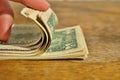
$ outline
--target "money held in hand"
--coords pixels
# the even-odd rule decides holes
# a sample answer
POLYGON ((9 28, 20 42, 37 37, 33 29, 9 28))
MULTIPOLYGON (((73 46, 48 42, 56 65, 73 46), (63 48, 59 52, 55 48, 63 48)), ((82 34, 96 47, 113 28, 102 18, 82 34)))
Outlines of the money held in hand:
POLYGON ((83 33, 79 25, 77 26, 69 27, 62 29, 55 29, 58 23, 58 20, 56 15, 53 11, 53 10, 49 8, 48 10, 43 12, 41 11, 35 10, 28 8, 24 8, 21 12, 22 15, 34 21, 38 26, 32 25, 23 25, 25 24, 18 25, 14 25, 13 24, 11 33, 10 38, 7 42, 0 42, 0 58, 1 60, 8 59, 32 59, 30 60, 39 59, 37 60, 42 59, 83 59, 87 58, 88 52, 89 54, 87 47, 83 33))

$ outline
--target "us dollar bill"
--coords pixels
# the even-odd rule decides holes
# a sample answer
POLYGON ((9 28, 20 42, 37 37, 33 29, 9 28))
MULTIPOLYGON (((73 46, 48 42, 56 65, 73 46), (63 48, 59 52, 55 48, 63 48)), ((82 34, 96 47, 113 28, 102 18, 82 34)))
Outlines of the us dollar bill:
POLYGON ((35 10, 28 8, 24 8, 21 12, 22 15, 34 21, 37 25, 27 25, 23 24, 19 25, 13 25, 10 38, 7 43, 0 42, 0 59, 85 59, 87 56, 89 52, 88 51, 84 36, 81 28, 78 24, 78 26, 69 27, 62 29, 55 29, 56 26, 58 22, 57 16, 55 14, 52 9, 48 9, 48 10, 44 12, 35 10))
MULTIPOLYGON (((49 8, 48 10, 44 12, 35 10, 28 8, 24 8, 21 12, 21 14, 28 18, 29 18, 35 22, 38 26, 37 26, 39 31, 41 32, 41 37, 38 38, 40 39, 36 39, 38 40, 34 42, 33 40, 31 44, 28 43, 24 44, 21 42, 20 41, 16 42, 16 44, 12 44, 14 43, 13 42, 15 43, 15 41, 16 39, 8 41, 7 43, 2 43, 1 41, 0 48, 0 55, 6 55, 10 56, 8 55, 12 56, 10 55, 17 56, 29 56, 36 55, 41 53, 41 54, 45 52, 49 47, 51 43, 52 39, 52 33, 54 33, 54 31, 58 21, 57 22, 57 17, 53 11, 51 11, 53 10, 49 8)), ((24 34, 27 30, 25 31, 20 31, 24 33, 21 34, 24 34)), ((16 32, 12 31, 17 34, 18 34, 17 31, 19 31, 18 29, 16 32)), ((14 35, 16 34, 11 34, 11 38, 14 35)), ((14 24, 12 29, 14 29, 15 25, 14 27, 14 24)), ((19 35, 17 37, 21 38, 19 36, 19 35)), ((27 42, 26 39, 25 41, 27 42)), ((30 42, 29 40, 28 42, 30 42)), ((29 31, 29 28, 28 29, 29 31)))

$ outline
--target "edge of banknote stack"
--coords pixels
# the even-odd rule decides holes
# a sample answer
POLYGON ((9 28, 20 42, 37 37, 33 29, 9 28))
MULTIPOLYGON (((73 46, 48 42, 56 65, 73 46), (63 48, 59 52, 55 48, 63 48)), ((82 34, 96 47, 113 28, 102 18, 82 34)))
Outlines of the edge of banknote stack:
POLYGON ((50 8, 46 11, 44 12, 36 10, 34 10, 30 8, 24 8, 21 12, 22 15, 34 21, 37 25, 37 27, 34 25, 23 25, 25 24, 18 25, 14 25, 12 28, 11 35, 9 41, 5 43, 1 42, 0 43, 0 60, 11 59, 25 59, 30 60, 49 59, 83 59, 87 58, 88 54, 89 54, 87 46, 85 40, 83 32, 80 26, 79 25, 75 26, 68 27, 61 29, 55 29, 58 23, 58 20, 56 15, 52 9, 50 8))

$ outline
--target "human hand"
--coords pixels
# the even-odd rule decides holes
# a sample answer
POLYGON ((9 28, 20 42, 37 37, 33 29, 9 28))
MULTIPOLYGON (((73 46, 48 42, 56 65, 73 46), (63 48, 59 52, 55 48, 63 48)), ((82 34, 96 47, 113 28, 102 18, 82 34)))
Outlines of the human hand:
MULTIPOLYGON (((11 9, 9 4, 8 1, 9 0, 0 0, 0 41, 7 41, 9 37, 11 29, 11 26, 13 22, 13 17, 14 15, 12 9, 11 9)), ((26 6, 30 7, 34 9, 40 10, 44 10, 43 11, 48 9, 50 7, 49 3, 45 0, 10 0, 13 1, 21 3, 26 6)))

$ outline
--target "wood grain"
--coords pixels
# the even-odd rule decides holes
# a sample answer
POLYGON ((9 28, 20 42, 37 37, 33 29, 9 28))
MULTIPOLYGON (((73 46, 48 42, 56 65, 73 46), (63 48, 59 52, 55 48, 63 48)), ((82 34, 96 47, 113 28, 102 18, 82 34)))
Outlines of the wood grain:
MULTIPOLYGON (((59 19, 59 23, 58 28, 62 28, 70 26, 78 25, 82 25, 81 26, 85 35, 86 40, 89 50, 90 54, 88 58, 85 60, 53 60, 41 60, 37 61, 11 60, 0 61, 0 80, 119 80, 120 78, 120 50, 120 3, 118 2, 67 2, 69 1, 62 2, 52 1, 50 2, 59 19)), ((15 19, 14 23, 20 24, 23 23, 27 23, 27 24, 31 23, 31 21, 20 16, 19 12, 23 7, 23 6, 19 4, 11 3, 12 8, 14 9, 15 15, 15 19)))

